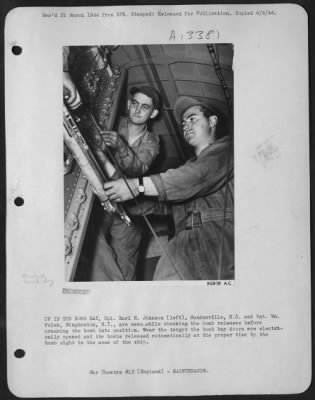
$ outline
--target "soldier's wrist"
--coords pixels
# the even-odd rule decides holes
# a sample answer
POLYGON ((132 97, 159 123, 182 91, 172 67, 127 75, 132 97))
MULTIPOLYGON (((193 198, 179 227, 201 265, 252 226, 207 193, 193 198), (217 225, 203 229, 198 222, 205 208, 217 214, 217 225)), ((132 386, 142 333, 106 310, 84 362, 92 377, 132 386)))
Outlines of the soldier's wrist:
POLYGON ((142 176, 141 175, 138 179, 138 188, 137 186, 138 191, 138 195, 140 198, 144 196, 145 192, 145 190, 144 181, 142 176))

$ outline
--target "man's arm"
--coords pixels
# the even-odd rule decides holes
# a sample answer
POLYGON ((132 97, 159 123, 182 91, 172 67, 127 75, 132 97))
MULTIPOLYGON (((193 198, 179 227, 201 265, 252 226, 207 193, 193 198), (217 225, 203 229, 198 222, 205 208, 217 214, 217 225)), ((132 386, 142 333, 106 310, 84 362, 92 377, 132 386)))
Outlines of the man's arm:
MULTIPOLYGON (((227 146, 224 145, 216 151, 193 162, 188 162, 184 165, 178 168, 169 170, 164 173, 153 175, 149 177, 144 177, 144 186, 145 190, 144 194, 148 196, 158 196, 159 200, 166 201, 179 202, 197 196, 204 196, 212 193, 220 189, 226 182, 226 180, 232 178, 233 174, 233 161, 228 159, 230 155, 227 146)), ((107 183, 104 188, 107 196, 112 200, 119 201, 126 201, 139 194, 139 184, 138 179, 128 179, 128 185, 122 180, 107 183)))
POLYGON ((69 53, 70 50, 68 46, 64 46, 63 49, 63 84, 64 98, 67 104, 70 109, 74 109, 80 106, 81 104, 81 99, 78 91, 69 73, 69 67, 68 63, 69 53))
POLYGON ((70 109, 74 109, 78 108, 81 104, 81 98, 79 93, 69 73, 65 71, 63 73, 63 80, 64 98, 66 102, 70 109))
MULTIPOLYGON (((139 180, 136 178, 123 179, 121 178, 114 181, 106 182, 104 185, 105 192, 109 199, 120 202, 126 201, 138 196, 139 194, 139 180)), ((144 195, 148 196, 158 196, 159 194, 157 189, 150 177, 144 177, 143 182, 145 189, 144 195)))
POLYGON ((115 154, 115 158, 122 172, 129 177, 136 177, 144 175, 147 171, 159 152, 159 141, 158 137, 152 134, 146 140, 139 144, 137 150, 134 150, 116 131, 109 131, 102 135, 103 139, 106 145, 116 150, 115 154))

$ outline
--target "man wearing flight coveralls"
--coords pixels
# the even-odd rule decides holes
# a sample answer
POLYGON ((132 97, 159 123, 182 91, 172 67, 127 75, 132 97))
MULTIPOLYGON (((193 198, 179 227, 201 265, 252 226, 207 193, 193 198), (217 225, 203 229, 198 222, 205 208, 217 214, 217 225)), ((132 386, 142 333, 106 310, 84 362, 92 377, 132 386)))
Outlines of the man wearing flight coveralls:
MULTIPOLYGON (((175 103, 174 112, 176 120, 181 124, 185 140, 193 147, 195 156, 178 168, 143 178, 143 182, 138 179, 128 179, 129 184, 135 196, 144 191, 145 196, 156 196, 160 202, 143 211, 147 213, 156 213, 165 201, 171 203, 175 229, 175 234, 166 247, 166 254, 162 255, 158 263, 153 280, 194 280, 201 279, 205 280, 234 279, 234 190, 233 145, 231 136, 224 136, 228 132, 220 132, 220 121, 214 108, 196 99, 182 95, 175 103)), ((125 201, 133 197, 124 180, 118 180, 105 183, 104 187, 109 199, 117 201, 125 201)))

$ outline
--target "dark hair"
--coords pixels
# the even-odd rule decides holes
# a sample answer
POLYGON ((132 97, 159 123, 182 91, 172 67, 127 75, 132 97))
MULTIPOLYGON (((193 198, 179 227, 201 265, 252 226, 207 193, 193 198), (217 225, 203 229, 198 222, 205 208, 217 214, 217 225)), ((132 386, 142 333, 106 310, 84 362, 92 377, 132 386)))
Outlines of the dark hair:
POLYGON ((160 109, 161 105, 161 98, 159 93, 154 87, 150 86, 141 86, 137 87, 131 87, 129 91, 129 92, 132 97, 137 93, 141 93, 151 98, 153 106, 156 109, 160 109))
POLYGON ((216 132, 216 139, 219 139, 230 134, 231 134, 230 124, 230 120, 223 112, 216 110, 212 110, 206 107, 207 106, 200 105, 200 110, 207 119, 212 116, 216 115, 218 119, 218 122, 216 132))

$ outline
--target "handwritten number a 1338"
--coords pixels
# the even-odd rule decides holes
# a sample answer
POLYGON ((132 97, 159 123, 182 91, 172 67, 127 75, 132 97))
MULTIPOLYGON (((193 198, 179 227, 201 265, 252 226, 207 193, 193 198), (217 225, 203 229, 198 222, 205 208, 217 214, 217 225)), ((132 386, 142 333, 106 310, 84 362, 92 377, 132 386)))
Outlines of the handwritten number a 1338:
MULTIPOLYGON (((185 38, 189 40, 209 40, 213 38, 216 33, 216 31, 212 29, 207 31, 202 30, 192 31, 194 30, 187 31, 185 34, 185 38)), ((176 34, 177 36, 175 29, 170 32, 169 40, 173 41, 177 39, 176 34)), ((179 38, 183 39, 183 34, 181 34, 179 38)), ((217 37, 219 37, 219 32, 217 32, 217 37)))
POLYGON ((208 40, 212 38, 210 37, 215 34, 215 32, 214 30, 210 30, 206 32, 202 30, 197 30, 199 31, 187 31, 186 33, 187 37, 189 40, 194 39, 200 40, 204 39, 208 40))

